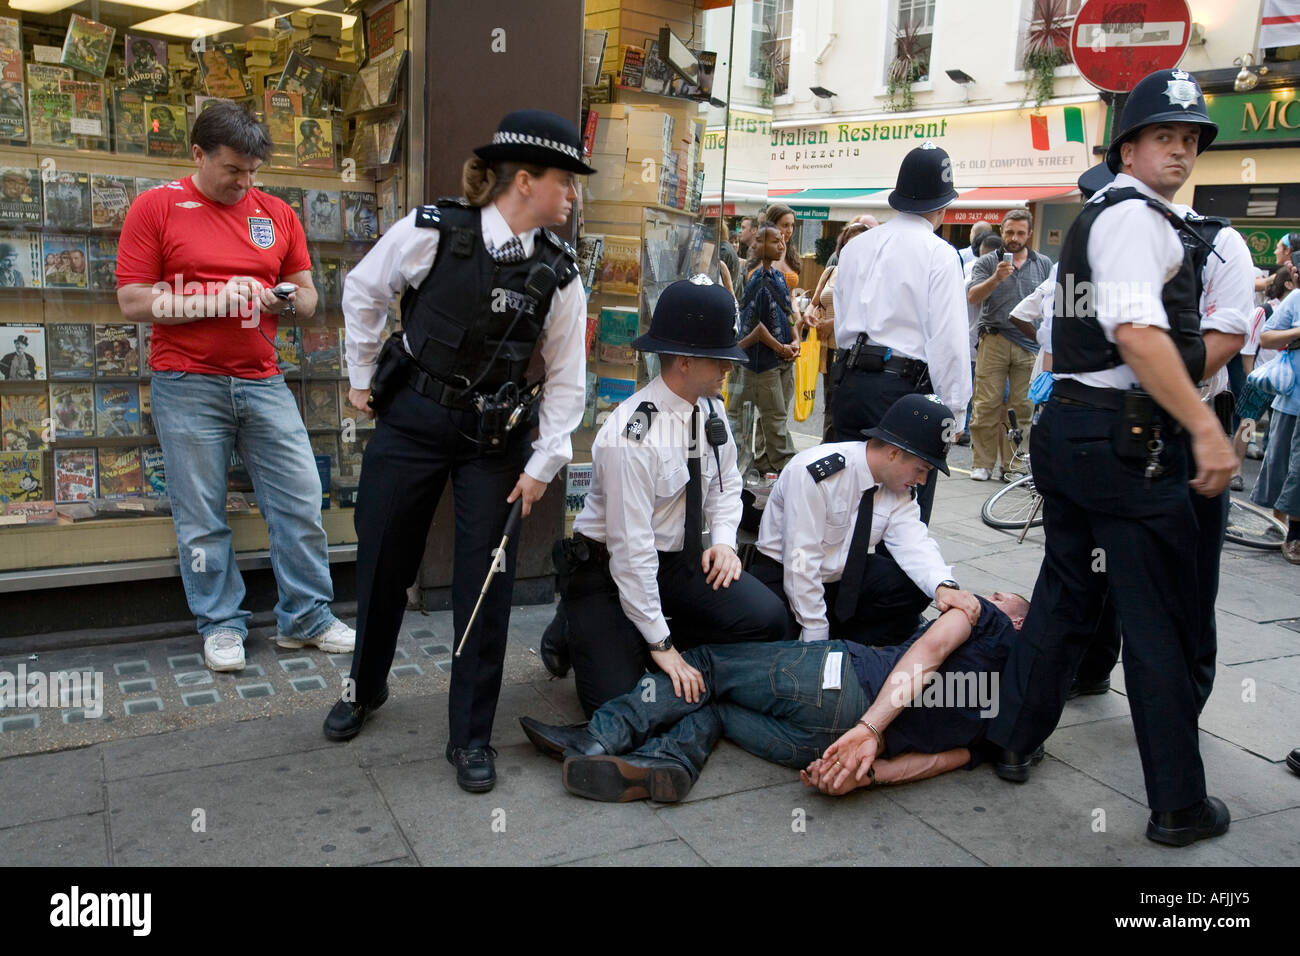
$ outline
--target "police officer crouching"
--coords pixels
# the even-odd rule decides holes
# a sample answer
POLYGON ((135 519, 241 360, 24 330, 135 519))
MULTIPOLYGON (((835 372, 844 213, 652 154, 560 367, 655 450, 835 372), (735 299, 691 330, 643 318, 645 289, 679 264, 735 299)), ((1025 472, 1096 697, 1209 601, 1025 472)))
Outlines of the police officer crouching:
POLYGON ((1061 254, 1052 328, 1054 387, 1030 440, 1035 482, 1044 497, 1045 555, 1026 622, 1002 677, 999 709, 987 736, 1004 751, 995 769, 1007 780, 1025 781, 1036 749, 1060 721, 1067 690, 1100 616, 1108 589, 1122 625, 1126 684, 1151 813, 1146 836, 1157 842, 1181 846, 1226 832, 1231 816, 1222 801, 1207 796, 1198 740, 1198 668, 1207 660, 1205 614, 1195 563, 1197 520, 1187 489, 1211 497, 1222 492, 1237 464, 1221 425, 1196 388, 1207 366, 1193 259, 1180 238, 1181 218, 1170 203, 1217 132, 1196 82, 1185 72, 1164 70, 1143 78, 1128 99, 1106 161, 1117 174, 1113 184, 1086 204, 1067 234, 1061 254))
MULTIPOLYGON (((406 604, 406 590, 415 579, 435 509, 450 477, 456 502, 452 592, 455 633, 462 635, 493 561, 512 502, 521 497, 524 516, 572 454, 570 434, 580 423, 584 405, 586 304, 572 249, 545 228, 565 222, 576 197, 575 174, 590 174, 575 125, 554 114, 527 110, 507 114, 490 144, 477 149, 462 174, 467 200, 443 200, 417 209, 390 228, 346 279, 343 301, 351 406, 377 412, 377 430, 366 448, 356 512, 358 615, 352 686, 326 718, 324 732, 331 740, 348 740, 388 697, 387 678, 406 604), (400 293, 403 330, 378 346, 389 302, 400 293), (529 378, 530 363, 540 356, 542 373, 529 378)), ((490 742, 505 653, 518 536, 507 548, 504 573, 496 574, 450 678, 448 760, 456 766, 458 785, 473 793, 490 790, 495 782, 494 755, 490 742)))
POLYGON ((671 677, 676 694, 694 703, 705 689, 700 673, 685 662, 678 650, 709 643, 780 640, 787 620, 782 602, 742 568, 735 545, 742 509, 737 454, 719 394, 727 370, 747 357, 736 345, 736 303, 730 293, 701 276, 671 284, 658 298, 648 334, 632 342, 636 349, 659 354, 661 373, 612 411, 593 443, 593 481, 572 536, 556 554, 561 576, 561 619, 567 618, 567 653, 571 657, 578 697, 588 717, 601 704, 634 688, 652 663, 671 677), (701 534, 706 518, 712 546, 703 550, 701 534))

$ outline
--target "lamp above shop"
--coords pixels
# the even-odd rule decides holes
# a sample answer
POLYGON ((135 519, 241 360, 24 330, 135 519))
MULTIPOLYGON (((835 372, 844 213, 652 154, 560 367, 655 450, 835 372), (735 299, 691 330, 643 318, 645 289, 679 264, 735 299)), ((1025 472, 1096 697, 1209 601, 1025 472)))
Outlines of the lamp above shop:
POLYGON ((945 74, 955 83, 962 85, 969 85, 975 82, 974 78, 962 70, 958 69, 948 69, 945 74))
POLYGON ((1246 92, 1256 87, 1260 77, 1268 72, 1268 68, 1262 65, 1258 67, 1257 71, 1251 69, 1255 65, 1253 53, 1246 53, 1241 57, 1234 59, 1233 64, 1239 66, 1240 70, 1234 80, 1233 87, 1236 92, 1246 92))
POLYGON ((811 86, 810 91, 819 99, 830 99, 838 95, 837 93, 821 86, 811 86))

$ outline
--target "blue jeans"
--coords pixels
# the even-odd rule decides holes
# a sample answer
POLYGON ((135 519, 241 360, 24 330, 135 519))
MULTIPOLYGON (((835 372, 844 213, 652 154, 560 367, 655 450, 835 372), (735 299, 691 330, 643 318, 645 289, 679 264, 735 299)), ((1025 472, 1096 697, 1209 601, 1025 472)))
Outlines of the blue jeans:
POLYGON ((246 634, 249 612, 240 608, 246 591, 236 563, 231 530, 226 518, 227 470, 232 450, 237 447, 254 484, 259 508, 268 526, 271 561, 279 591, 275 611, 280 634, 296 638, 314 637, 334 620, 329 603, 334 597, 327 556, 327 539, 320 520, 322 488, 307 433, 293 397, 280 374, 259 380, 172 371, 154 371, 152 382, 153 419, 166 461, 167 483, 177 537, 179 563, 188 602, 202 636, 217 628, 228 628, 246 634))
POLYGON ((792 642, 709 645, 685 651, 683 659, 702 673, 706 690, 701 700, 693 705, 674 695, 671 678, 662 673, 647 675, 635 689, 604 704, 592 715, 588 730, 608 752, 674 760, 684 766, 695 782, 715 744, 723 736, 758 757, 795 769, 803 769, 855 723, 872 703, 856 675, 843 641, 808 643, 792 642), (828 653, 841 651, 841 690, 823 690, 823 671, 828 653))

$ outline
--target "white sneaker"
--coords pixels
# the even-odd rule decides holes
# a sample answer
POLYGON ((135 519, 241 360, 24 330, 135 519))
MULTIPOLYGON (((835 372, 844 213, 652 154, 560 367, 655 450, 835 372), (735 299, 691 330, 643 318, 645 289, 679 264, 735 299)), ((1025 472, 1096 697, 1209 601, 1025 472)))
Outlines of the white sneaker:
POLYGON ((335 618, 328 627, 314 636, 307 638, 293 638, 277 633, 276 642, 281 647, 299 649, 305 646, 314 646, 327 653, 352 653, 355 645, 355 630, 335 618))
POLYGON ((978 481, 986 481, 990 480, 990 473, 988 469, 982 468, 973 468, 970 475, 971 480, 978 481))
POLYGON ((206 666, 211 670, 219 672, 241 671, 245 666, 244 636, 237 631, 227 628, 220 628, 208 633, 204 640, 204 656, 206 666))

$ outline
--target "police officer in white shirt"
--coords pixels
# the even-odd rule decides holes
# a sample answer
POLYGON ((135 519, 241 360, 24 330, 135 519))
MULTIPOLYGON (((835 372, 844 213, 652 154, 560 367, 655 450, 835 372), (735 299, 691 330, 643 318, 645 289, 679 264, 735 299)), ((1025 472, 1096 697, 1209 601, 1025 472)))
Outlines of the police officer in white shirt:
MULTIPOLYGON (((524 517, 571 455, 570 433, 580 424, 584 406, 586 302, 572 249, 546 228, 566 221, 576 197, 576 175, 595 172, 582 161, 581 140, 573 123, 545 111, 523 110, 506 115, 492 140, 464 165, 466 201, 448 200, 419 208, 389 228, 347 278, 343 298, 351 407, 378 413, 376 432, 366 448, 356 513, 358 618, 351 691, 331 709, 323 730, 329 739, 348 740, 387 698, 387 678, 406 604, 406 590, 414 581, 439 499, 449 479, 454 489, 456 520, 452 597, 455 632, 462 635, 493 562, 511 504, 521 498, 524 517), (403 331, 379 344, 389 304, 400 293, 403 331)), ((496 574, 451 676, 447 754, 463 790, 490 791, 496 780, 490 740, 504 662, 518 535, 507 548, 504 573, 496 574)))
POLYGON ((559 553, 563 613, 568 623, 567 645, 579 698, 588 716, 604 702, 633 688, 651 663, 671 677, 675 691, 693 702, 704 689, 700 673, 684 662, 678 650, 703 644, 782 639, 787 625, 783 603, 743 568, 736 552, 736 534, 742 512, 737 454, 719 395, 725 373, 746 354, 736 346, 736 303, 726 289, 698 276, 673 283, 658 297, 649 332, 632 343, 636 349, 660 354, 661 373, 618 406, 601 428, 593 445, 593 483, 574 525, 574 536, 559 553), (707 518, 711 547, 702 549, 701 532, 707 518))
MULTIPOLYGON (((877 425, 886 411, 905 394, 934 392, 954 412, 960 433, 972 389, 966 298, 959 251, 934 233, 943 219, 943 209, 957 197, 948 153, 928 141, 906 155, 888 203, 900 214, 845 246, 841 255, 834 294, 837 351, 835 369, 840 378, 834 389, 831 412, 835 438, 844 442, 859 439, 863 430, 877 425)), ((923 521, 928 521, 937 479, 932 475, 918 496, 923 521)))
POLYGON ((896 401, 877 427, 864 431, 864 440, 823 445, 799 453, 783 471, 772 490, 761 521, 752 573, 788 601, 791 617, 787 639, 809 641, 840 639, 871 645, 895 644, 907 639, 917 627, 919 614, 933 599, 941 611, 957 605, 978 621, 980 606, 974 595, 961 591, 921 517, 912 492, 935 467, 947 474, 946 456, 953 423, 952 412, 934 396, 908 395, 896 401), (889 553, 871 553, 883 541, 889 553))
POLYGON ((1202 327, 1192 256, 1179 235, 1186 227, 1170 203, 1217 132, 1199 88, 1187 72, 1162 70, 1143 78, 1130 95, 1106 158, 1116 181, 1084 207, 1066 237, 1060 258, 1052 335, 1055 383, 1030 442, 1036 486, 1043 495, 1046 550, 1029 615, 1003 675, 998 712, 989 728, 989 740, 1004 749, 995 770, 1007 780, 1025 781, 1037 749, 1060 719, 1071 679, 1091 639, 1108 591, 1123 626, 1125 682, 1152 812, 1146 834, 1153 841, 1179 846, 1226 832, 1231 816, 1222 801, 1207 796, 1198 740, 1198 662, 1204 661, 1209 631, 1203 625, 1200 574, 1190 573, 1188 556, 1197 553, 1197 521, 1188 490, 1207 496, 1219 496, 1237 464, 1220 421, 1201 400, 1196 384, 1235 353, 1239 338, 1202 327))

